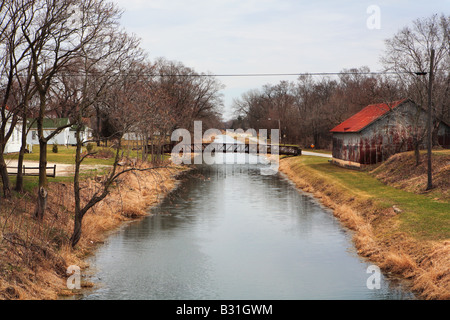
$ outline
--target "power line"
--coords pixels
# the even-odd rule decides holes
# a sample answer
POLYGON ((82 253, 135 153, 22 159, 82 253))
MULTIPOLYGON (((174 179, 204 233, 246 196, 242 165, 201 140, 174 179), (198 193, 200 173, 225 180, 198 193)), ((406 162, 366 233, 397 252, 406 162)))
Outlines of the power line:
POLYGON ((280 76, 320 76, 343 75, 373 75, 396 74, 412 74, 421 75, 427 73, 411 72, 314 72, 310 73, 260 73, 238 74, 215 74, 207 75, 209 74, 192 75, 195 76, 203 76, 224 77, 257 77, 280 76))
MULTIPOLYGON (((400 72, 389 71, 369 72, 314 72, 292 73, 243 73, 221 74, 175 74, 153 73, 132 74, 122 73, 118 73, 132 77, 133 76, 137 77, 141 76, 156 77, 261 77, 284 76, 313 76, 354 75, 392 75, 407 74, 420 76, 427 75, 427 72, 410 72, 406 71, 400 72)), ((87 75, 84 73, 63 73, 63 75, 68 76, 74 76, 87 75)), ((92 73, 93 76, 96 73, 92 73)))

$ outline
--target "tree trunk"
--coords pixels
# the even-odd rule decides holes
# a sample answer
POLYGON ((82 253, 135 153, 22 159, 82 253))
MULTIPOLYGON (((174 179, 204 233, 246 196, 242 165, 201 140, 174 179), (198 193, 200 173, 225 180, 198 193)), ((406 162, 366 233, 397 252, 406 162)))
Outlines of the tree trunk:
POLYGON ((44 217, 46 209, 47 204, 47 200, 48 192, 45 187, 41 187, 39 188, 38 197, 38 201, 36 207, 35 213, 35 217, 40 221, 42 221, 44 217))
POLYGON ((98 106, 96 109, 96 113, 97 131, 97 147, 100 147, 101 135, 100 126, 101 128, 101 121, 100 110, 98 106))
MULTIPOLYGON (((80 168, 82 160, 81 154, 82 146, 82 142, 80 136, 80 130, 81 126, 78 124, 75 135, 77 144, 76 145, 75 163, 74 182, 75 218, 74 216, 74 230, 70 240, 72 247, 75 247, 79 241, 81 237, 82 231, 82 222, 84 215, 86 211, 82 210, 81 207, 80 180, 80 168)), ((81 118, 79 122, 81 124, 81 118)))
POLYGON ((427 153, 428 157, 427 162, 427 186, 426 190, 430 190, 433 188, 432 179, 432 96, 433 74, 433 69, 435 50, 431 48, 430 67, 429 79, 428 94, 428 108, 427 131, 427 153))
POLYGON ((81 235, 83 214, 81 211, 80 186, 79 182, 79 178, 81 159, 81 147, 82 143, 80 137, 80 125, 78 125, 75 135, 77 144, 76 145, 75 163, 74 182, 74 191, 75 209, 74 226, 74 230, 70 240, 73 248, 77 244, 80 239, 81 235))
POLYGON ((40 146, 39 169, 39 185, 38 200, 35 211, 35 217, 42 221, 45 214, 47 203, 47 198, 48 194, 47 187, 48 185, 46 169, 47 165, 47 142, 40 140, 40 146))
POLYGON ((11 193, 10 182, 8 173, 7 169, 7 165, 4 158, 3 152, 0 152, 0 175, 2 179, 3 185, 3 190, 4 196, 5 198, 9 198, 11 197, 11 193))
POLYGON ((416 166, 419 166, 421 162, 420 159, 420 142, 416 141, 414 144, 414 155, 415 153, 416 166))
POLYGON ((22 193, 23 191, 23 164, 26 147, 27 125, 27 120, 26 116, 23 117, 22 134, 21 148, 20 150, 18 160, 18 170, 16 178, 16 183, 15 190, 18 192, 22 193))
POLYGON ((108 190, 115 178, 114 176, 116 171, 119 154, 121 147, 120 136, 119 138, 118 147, 117 147, 115 160, 112 171, 109 175, 108 179, 103 186, 103 190, 100 194, 96 193, 88 202, 82 209, 81 204, 81 190, 79 182, 80 172, 80 166, 83 159, 81 156, 81 141, 79 135, 79 131, 76 132, 77 141, 77 145, 75 163, 74 186, 75 210, 74 224, 74 228, 73 233, 70 239, 72 247, 76 246, 80 239, 82 234, 82 221, 84 216, 88 211, 91 208, 97 203, 103 200, 108 194, 108 190))
POLYGON ((70 239, 70 242, 72 247, 75 247, 79 241, 81 237, 82 231, 82 220, 83 218, 80 212, 76 212, 74 219, 74 228, 73 233, 70 239))
POLYGON ((148 149, 149 139, 147 134, 144 134, 143 148, 143 152, 142 159, 143 161, 147 161, 148 157, 148 149))
POLYGON ((319 143, 319 135, 316 131, 314 134, 313 142, 314 140, 314 145, 315 147, 313 148, 317 149, 320 148, 319 143))
POLYGON ((153 132, 153 125, 151 128, 150 134, 151 134, 150 138, 151 148, 151 163, 153 164, 155 163, 155 159, 154 144, 155 144, 153 132))

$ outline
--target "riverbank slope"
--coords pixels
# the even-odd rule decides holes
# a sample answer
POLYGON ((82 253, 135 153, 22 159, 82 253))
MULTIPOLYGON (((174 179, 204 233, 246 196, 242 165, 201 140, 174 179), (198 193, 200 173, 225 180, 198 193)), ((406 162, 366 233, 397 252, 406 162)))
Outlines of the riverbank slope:
POLYGON ((359 254, 379 265, 382 270, 394 273, 411 280, 415 292, 423 299, 450 299, 450 216, 450 203, 444 200, 410 192, 384 184, 369 172, 357 171, 338 167, 329 163, 328 159, 309 156, 284 158, 280 162, 280 170, 301 189, 312 194, 325 205, 333 209, 334 215, 348 228, 354 231, 354 242, 359 254))
MULTIPOLYGON (((74 250, 69 244, 69 239, 73 229, 73 214, 74 210, 73 187, 70 180, 49 182, 48 210, 43 223, 38 223, 33 217, 35 193, 20 195, 16 194, 11 200, 2 200, 0 215, 0 299, 56 299, 62 295, 78 294, 78 290, 68 290, 66 282, 68 277, 66 273, 67 268, 72 265, 78 266, 82 269, 87 267, 85 260, 110 232, 117 229, 122 223, 147 215, 149 207, 157 204, 177 186, 177 176, 186 171, 186 167, 167 165, 166 167, 145 171, 132 171, 121 176, 108 196, 89 211, 84 218, 82 238, 74 250)), ((90 176, 82 181, 82 201, 87 201, 98 188, 101 181, 101 176, 90 176)), ((88 287, 93 284, 82 280, 82 287, 88 287)))

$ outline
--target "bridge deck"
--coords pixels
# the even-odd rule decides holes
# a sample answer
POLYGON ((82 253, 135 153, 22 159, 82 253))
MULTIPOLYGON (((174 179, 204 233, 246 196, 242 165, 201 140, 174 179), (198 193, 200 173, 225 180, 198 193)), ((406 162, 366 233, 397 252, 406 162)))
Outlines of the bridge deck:
MULTIPOLYGON (((231 143, 203 143, 199 144, 187 144, 179 145, 185 152, 200 153, 205 151, 209 152, 236 153, 267 154, 271 154, 290 155, 296 156, 301 155, 301 151, 300 147, 292 146, 257 144, 231 143)), ((178 144, 165 144, 164 147, 164 152, 168 153, 172 152, 173 147, 178 144)))

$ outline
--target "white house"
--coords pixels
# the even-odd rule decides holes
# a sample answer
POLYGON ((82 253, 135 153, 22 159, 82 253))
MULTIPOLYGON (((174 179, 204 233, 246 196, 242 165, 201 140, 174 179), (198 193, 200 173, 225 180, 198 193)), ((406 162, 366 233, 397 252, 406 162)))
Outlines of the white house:
MULTIPOLYGON (((15 153, 20 152, 22 141, 21 143, 22 137, 22 120, 19 118, 14 127, 11 135, 6 143, 4 151, 5 154, 10 153, 15 153)), ((11 127, 12 121, 12 115, 9 110, 9 106, 6 106, 6 110, 5 111, 7 119, 8 119, 6 123, 5 129, 5 133, 8 133, 11 127)))
MULTIPOLYGON (((10 137, 5 146, 4 154, 12 153, 15 153, 20 152, 21 147, 22 143, 21 141, 22 139, 22 122, 18 121, 13 129, 13 131, 10 137)), ((11 124, 11 120, 10 119, 7 123, 5 132, 9 132, 11 124)))
MULTIPOLYGON (((56 129, 66 125, 69 125, 70 121, 68 118, 45 118, 43 124, 44 136, 46 137, 53 133, 56 129)), ((70 127, 66 127, 57 134, 48 142, 49 144, 66 145, 70 145, 70 127)), ((27 143, 32 145, 39 144, 38 134, 37 129, 37 125, 36 121, 29 121, 32 123, 27 137, 27 143)))
POLYGON ((135 132, 126 132, 125 134, 124 132, 123 139, 126 141, 138 141, 142 140, 141 135, 135 132))

